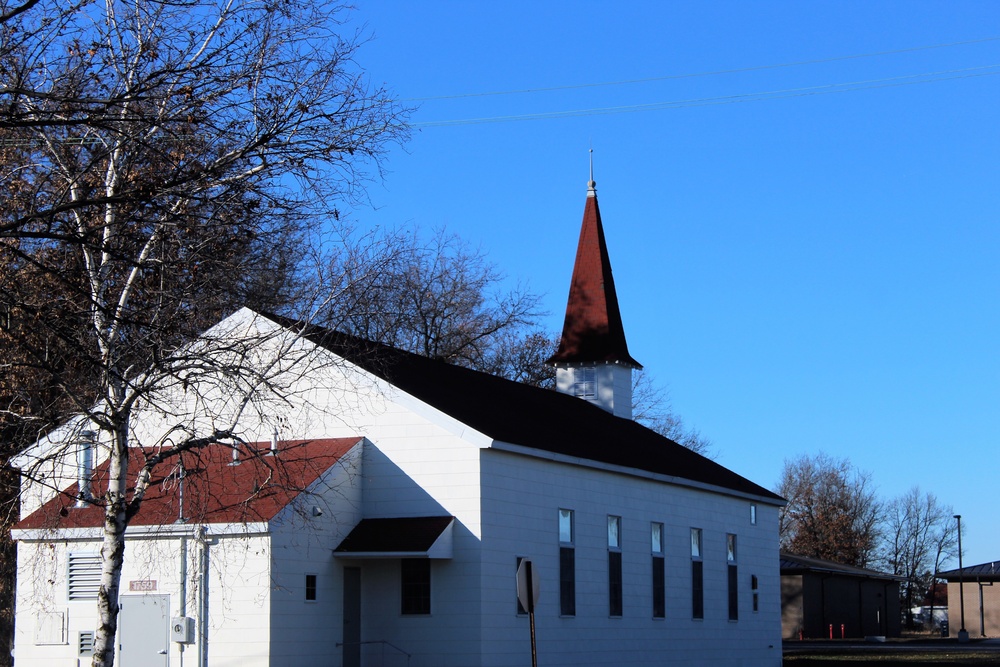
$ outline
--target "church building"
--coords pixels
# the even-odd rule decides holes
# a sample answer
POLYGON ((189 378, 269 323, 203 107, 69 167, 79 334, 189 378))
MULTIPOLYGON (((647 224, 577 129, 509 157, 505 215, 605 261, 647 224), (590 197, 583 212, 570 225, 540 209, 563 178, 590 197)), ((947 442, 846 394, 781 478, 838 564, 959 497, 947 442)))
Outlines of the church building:
MULTIPOLYGON (((541 589, 534 611, 538 664, 553 667, 661 666, 778 667, 781 663, 781 612, 778 537, 778 495, 637 423, 631 419, 632 370, 642 367, 628 352, 594 181, 590 180, 560 346, 550 361, 557 375, 557 391, 531 387, 273 315, 241 309, 212 328, 197 342, 260 340, 256 360, 279 354, 281 396, 256 399, 237 421, 244 446, 210 444, 154 469, 155 482, 128 530, 116 662, 120 667, 329 665, 339 667, 511 667, 531 664, 529 617, 516 595, 515 574, 523 559, 530 559, 541 589)), ((99 499, 108 482, 100 434, 74 419, 23 454, 16 463, 25 468, 70 443, 73 456, 51 466, 50 485, 27 488, 17 526, 18 562, 15 655, 17 667, 86 664, 95 631, 102 517, 99 499)), ((208 391, 192 402, 192 387, 178 388, 155 405, 142 407, 131 424, 137 459, 181 427, 195 430, 232 409, 232 397, 208 391)))

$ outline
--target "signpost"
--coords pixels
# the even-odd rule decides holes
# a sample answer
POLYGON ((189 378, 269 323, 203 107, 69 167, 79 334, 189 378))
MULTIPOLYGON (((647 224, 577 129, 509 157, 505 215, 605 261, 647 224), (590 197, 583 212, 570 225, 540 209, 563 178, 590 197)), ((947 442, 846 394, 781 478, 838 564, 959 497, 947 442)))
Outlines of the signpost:
POLYGON ((531 647, 532 667, 537 667, 537 661, 535 627, 534 612, 540 589, 539 580, 537 572, 533 570, 531 560, 525 558, 521 560, 516 573, 517 594, 518 600, 523 608, 528 611, 529 617, 531 647))

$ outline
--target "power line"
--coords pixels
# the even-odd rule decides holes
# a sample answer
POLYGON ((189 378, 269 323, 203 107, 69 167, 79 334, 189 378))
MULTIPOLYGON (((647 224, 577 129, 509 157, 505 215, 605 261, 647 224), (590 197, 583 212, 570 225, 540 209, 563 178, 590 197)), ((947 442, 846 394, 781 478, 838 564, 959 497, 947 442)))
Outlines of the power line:
POLYGON ((813 95, 853 92, 863 90, 921 84, 999 74, 1000 63, 985 66, 859 81, 723 96, 585 109, 464 119, 418 122, 411 123, 411 127, 418 129, 429 127, 536 120, 674 109, 725 104, 783 99, 813 95))
POLYGON ((968 45, 996 41, 1000 41, 1000 35, 978 39, 866 53, 765 65, 662 76, 646 78, 603 82, 598 82, 513 90, 481 92, 408 98, 401 100, 403 102, 416 102, 446 100, 467 98, 548 92, 643 83, 759 71, 883 56, 968 45))

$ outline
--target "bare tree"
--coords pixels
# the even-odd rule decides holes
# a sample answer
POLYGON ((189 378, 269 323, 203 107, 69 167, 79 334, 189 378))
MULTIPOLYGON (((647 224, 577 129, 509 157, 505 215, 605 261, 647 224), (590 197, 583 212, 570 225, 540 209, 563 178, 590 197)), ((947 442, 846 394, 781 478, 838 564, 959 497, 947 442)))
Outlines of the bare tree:
POLYGON ((883 507, 875 492, 870 474, 856 469, 845 459, 838 460, 821 453, 814 456, 803 456, 794 460, 786 460, 776 492, 789 502, 779 513, 780 541, 782 548, 800 555, 825 559, 840 563, 862 567, 871 566, 877 556, 883 507))
POLYGON ((337 287, 319 315, 320 323, 357 336, 451 363, 537 384, 548 382, 540 367, 551 339, 538 327, 539 297, 522 285, 504 288, 505 277, 494 263, 488 260, 485 254, 442 228, 427 238, 417 229, 345 236, 329 268, 337 287))
POLYGON ((886 553, 884 557, 893 574, 905 577, 901 592, 905 616, 908 627, 914 626, 913 607, 931 590, 942 562, 950 557, 957 545, 957 534, 952 507, 941 505, 932 492, 922 493, 918 487, 913 487, 910 491, 888 503, 886 515, 886 553))
POLYGON ((643 370, 633 374, 633 418, 638 422, 697 453, 712 458, 712 442, 706 438, 696 429, 687 427, 680 415, 673 411, 667 392, 661 387, 656 385, 651 377, 643 370))
MULTIPOLYGON (((38 290, 15 290, 4 297, 5 373, 31 372, 52 392, 51 405, 85 415, 82 429, 95 430, 109 462, 109 482, 101 498, 89 499, 105 508, 99 612, 93 665, 112 664, 125 529, 140 508, 154 467, 165 460, 216 442, 241 445, 231 426, 261 395, 276 393, 277 362, 260 364, 260 341, 238 343, 224 337, 183 344, 232 304, 232 297, 282 288, 270 275, 288 263, 273 263, 267 250, 292 239, 305 245, 318 239, 317 228, 340 214, 336 207, 361 195, 367 170, 377 168, 387 142, 405 138, 405 114, 383 90, 371 88, 353 61, 361 41, 356 33, 341 34, 343 10, 326 2, 201 0, 79 3, 44 0, 3 7, 0 54, 0 145, 16 158, 0 166, 4 200, 0 210, 0 258, 9 284, 58 284, 58 303, 45 302, 38 290), (197 382, 234 398, 215 419, 179 422, 148 443, 131 422, 136 409, 154 409, 168 396, 197 382)), ((31 419, 31 407, 10 412, 31 419)))

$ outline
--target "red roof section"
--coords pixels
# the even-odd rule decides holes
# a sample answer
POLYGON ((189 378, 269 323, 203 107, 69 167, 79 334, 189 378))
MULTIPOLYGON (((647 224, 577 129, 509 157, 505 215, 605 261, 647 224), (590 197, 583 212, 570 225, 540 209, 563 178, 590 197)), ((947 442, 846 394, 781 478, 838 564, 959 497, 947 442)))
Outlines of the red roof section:
MULTIPOLYGON (((359 437, 287 441, 279 442, 277 457, 270 454, 270 442, 250 443, 239 447, 240 461, 234 466, 231 445, 214 444, 170 458, 153 468, 152 479, 140 509, 129 525, 161 525, 175 523, 181 515, 187 523, 244 523, 270 520, 361 441, 359 437), (184 476, 181 485, 180 462, 183 462, 184 476)), ((104 524, 104 508, 99 501, 82 508, 75 507, 79 485, 74 484, 17 524, 15 529, 51 529, 97 527, 104 524)), ((95 469, 91 492, 99 500, 108 487, 108 461, 95 469)), ((128 478, 132 487, 145 457, 154 454, 156 450, 134 450, 130 456, 128 478)))
POLYGON ((553 364, 588 362, 617 362, 640 368, 640 364, 630 356, 627 346, 596 194, 592 189, 587 198, 559 349, 547 362, 553 364))

